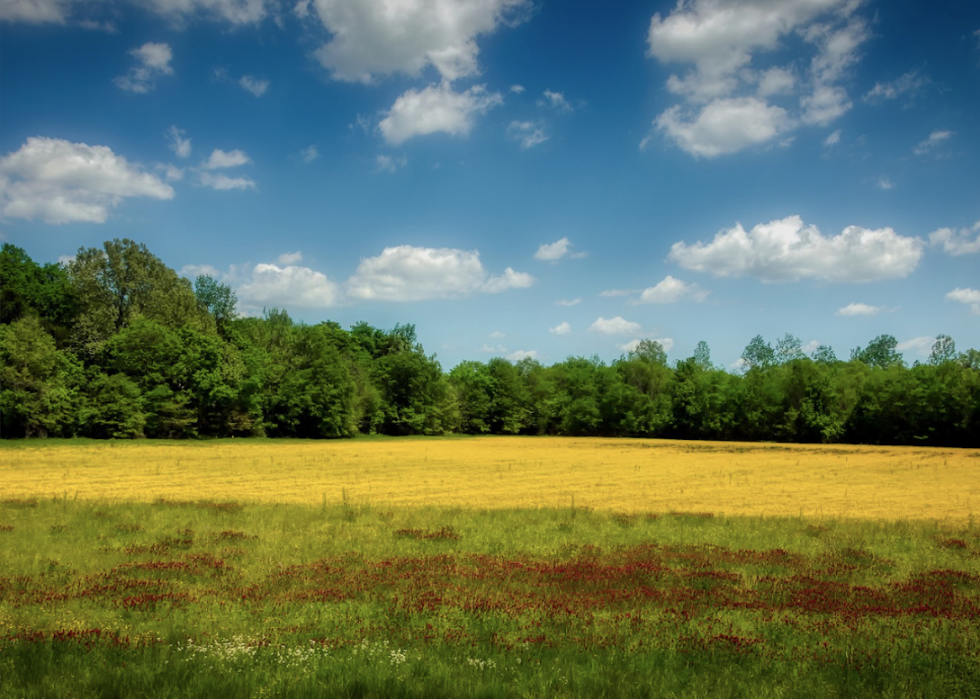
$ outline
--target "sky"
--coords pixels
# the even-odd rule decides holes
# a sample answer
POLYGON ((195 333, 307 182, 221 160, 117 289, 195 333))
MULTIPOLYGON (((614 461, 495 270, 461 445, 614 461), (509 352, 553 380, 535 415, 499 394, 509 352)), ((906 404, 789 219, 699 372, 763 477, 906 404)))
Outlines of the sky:
POLYGON ((659 340, 673 362, 690 356, 699 341, 707 341, 716 365, 737 370, 742 349, 758 334, 773 344, 787 332, 799 337, 805 350, 829 344, 841 359, 881 334, 894 335, 908 363, 925 360, 938 333, 952 336, 960 351, 980 344, 980 4, 958 0, 681 0, 299 0, 0 0, 0 240, 21 247, 38 263, 67 261, 79 250, 117 238, 135 239, 185 277, 210 274, 234 289, 244 315, 281 307, 297 321, 415 325, 419 339, 447 370, 464 360, 533 357, 548 365, 579 355, 613 361, 644 338, 659 340))

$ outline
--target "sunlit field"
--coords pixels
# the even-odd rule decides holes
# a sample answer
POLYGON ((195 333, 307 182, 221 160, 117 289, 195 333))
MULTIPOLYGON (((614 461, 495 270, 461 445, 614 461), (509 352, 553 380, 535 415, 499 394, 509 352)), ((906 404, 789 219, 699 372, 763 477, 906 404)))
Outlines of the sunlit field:
POLYGON ((980 514, 980 450, 861 446, 780 445, 621 439, 485 437, 481 438, 327 441, 285 441, 147 442, 25 443, 0 447, 0 498, 28 497, 137 502, 204 499, 291 504, 328 504, 344 502, 381 507, 550 508, 581 507, 624 512, 704 511, 718 514, 966 521, 980 514))
POLYGON ((829 447, 546 438, 458 439, 371 439, 340 442, 14 443, 0 446, 0 699, 63 697, 246 698, 381 697, 980 697, 980 526, 975 509, 980 452, 974 450, 829 447))

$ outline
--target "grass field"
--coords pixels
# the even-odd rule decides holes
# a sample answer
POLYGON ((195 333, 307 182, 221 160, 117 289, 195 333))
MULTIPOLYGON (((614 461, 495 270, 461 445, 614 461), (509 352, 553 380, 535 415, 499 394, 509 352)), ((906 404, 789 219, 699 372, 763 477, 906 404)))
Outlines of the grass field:
POLYGON ((604 440, 482 439, 105 444, 16 443, 0 447, 0 698, 49 697, 667 697, 980 697, 980 525, 976 519, 978 451, 796 447, 604 440))

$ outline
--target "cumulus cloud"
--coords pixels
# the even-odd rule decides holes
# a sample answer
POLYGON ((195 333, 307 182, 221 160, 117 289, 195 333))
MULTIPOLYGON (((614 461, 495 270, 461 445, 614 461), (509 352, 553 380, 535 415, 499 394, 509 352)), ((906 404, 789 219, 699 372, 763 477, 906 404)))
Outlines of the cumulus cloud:
POLYGON ((685 151, 698 156, 715 157, 777 140, 782 134, 802 124, 829 124, 852 106, 845 89, 838 84, 859 57, 858 49, 869 36, 864 20, 853 15, 861 1, 845 0, 742 0, 723 2, 716 0, 689 0, 678 3, 668 15, 654 14, 647 35, 648 55, 662 62, 692 66, 684 73, 670 75, 666 88, 685 102, 668 108, 653 121, 654 130, 667 136, 685 151), (769 65, 763 70, 754 69, 753 62, 761 55, 779 56, 786 39, 801 37, 813 55, 803 76, 792 63, 769 65), (769 100, 774 97, 799 98, 799 110, 795 115, 769 100))
MULTIPOLYGON (((793 123, 786 110, 754 97, 715 99, 694 116, 677 104, 663 112, 654 122, 657 128, 668 136, 683 150, 696 156, 711 157, 734 153, 750 146, 764 144, 790 129, 793 123)), ((640 144, 644 148, 649 142, 649 137, 640 144)))
POLYGON ((916 155, 925 155, 934 151, 937 147, 950 139, 955 133, 947 130, 937 130, 932 132, 928 138, 916 145, 913 151, 916 155))
POLYGON ((241 87, 257 97, 263 96, 270 86, 270 81, 266 80, 261 80, 248 75, 240 77, 239 84, 241 87))
POLYGON ((540 245, 534 256, 535 259, 543 261, 557 261, 564 257, 570 251, 571 243, 567 237, 564 237, 553 243, 540 245))
POLYGON ((949 228, 941 228, 929 234, 929 241, 932 246, 941 246, 945 253, 952 256, 980 253, 980 221, 978 221, 969 229, 963 228, 956 230, 949 228))
MULTIPOLYGON (((618 345, 618 348, 627 353, 634 351, 638 348, 642 340, 638 338, 625 343, 618 345)), ((659 343, 665 352, 669 352, 673 347, 675 343, 673 338, 666 337, 668 338, 653 338, 652 341, 659 343)))
POLYGON ((838 236, 826 237, 814 226, 804 224, 799 215, 757 225, 747 232, 740 224, 718 233, 710 243, 698 242, 692 245, 677 241, 672 247, 668 259, 684 268, 724 277, 754 276, 766 282, 818 279, 835 282, 862 282, 905 277, 915 269, 922 255, 924 243, 919 238, 899 236, 891 227, 873 230, 857 226, 848 226, 838 236))
POLYGON ((277 257, 277 262, 282 265, 294 265, 302 261, 303 257, 301 251, 297 251, 293 252, 289 252, 281 254, 277 257))
POLYGON ((917 69, 904 74, 894 81, 886 82, 879 82, 862 98, 867 102, 876 102, 895 99, 906 94, 913 95, 929 84, 929 79, 921 74, 917 69))
POLYGON ((138 93, 148 93, 155 87, 156 78, 162 75, 170 75, 174 73, 170 65, 173 56, 171 48, 168 44, 149 42, 129 52, 136 60, 136 65, 125 74, 114 79, 114 83, 121 89, 138 93))
POLYGON ((529 149, 547 141, 550 137, 547 133, 545 127, 541 121, 526 121, 514 120, 508 125, 507 132, 508 137, 517 142, 522 149, 529 149))
POLYGON ((709 293, 692 283, 686 283, 669 275, 657 284, 644 290, 634 303, 649 304, 668 304, 675 303, 684 298, 690 298, 698 302, 704 301, 709 293))
POLYGON ((254 266, 247 281, 237 287, 236 292, 239 299, 246 305, 309 308, 325 308, 337 305, 342 299, 341 287, 322 273, 309 268, 290 265, 284 266, 262 263, 254 266))
POLYGON ((211 154, 208 160, 204 163, 203 168, 210 170, 235 167, 247 164, 251 162, 250 158, 242 151, 238 149, 228 152, 216 148, 211 154))
POLYGON ((514 288, 527 288, 536 280, 530 275, 507 268, 501 276, 490 275, 482 265, 478 252, 446 248, 428 248, 403 245, 384 249, 380 255, 362 260, 348 282, 348 293, 352 298, 388 301, 413 301, 437 298, 457 298, 480 292, 497 293, 514 288))
POLYGON ((972 313, 980 316, 980 290, 969 288, 957 288, 945 295, 945 300, 961 303, 969 305, 972 313))
POLYGON ((185 159, 190 157, 192 149, 191 139, 184 137, 187 132, 174 126, 172 126, 164 133, 170 142, 170 147, 179 158, 185 159))
POLYGON ((51 23, 64 24, 70 11, 72 0, 4 0, 0 5, 0 20, 7 22, 23 22, 33 24, 51 23))
POLYGON ((935 342, 935 338, 931 336, 922 336, 901 342, 896 345, 896 349, 903 352, 911 351, 922 356, 928 356, 931 352, 931 348, 935 342))
POLYGON ((641 333, 641 324, 626 320, 620 316, 609 319, 606 319, 602 317, 598 318, 589 328, 590 331, 605 334, 634 335, 641 333))
POLYGON ((379 124, 379 128, 386 142, 396 146, 416 136, 442 132, 455 136, 467 136, 471 130, 476 117, 503 103, 503 97, 498 93, 487 92, 484 85, 476 85, 462 92, 456 92, 446 82, 439 85, 431 85, 421 90, 410 89, 397 98, 394 104, 379 124))
POLYGON ((851 303, 846 306, 841 308, 836 311, 835 315, 842 316, 873 316, 883 311, 883 307, 873 306, 862 303, 851 303))
POLYGON ((556 326, 549 328, 549 332, 556 335, 566 335, 571 333, 571 325, 566 320, 556 326))
POLYGON ((538 359, 538 353, 534 350, 518 350, 506 356, 508 360, 515 361, 519 361, 525 359, 538 359))
POLYGON ((562 299, 556 302, 556 304, 561 306, 570 307, 575 306, 581 303, 581 298, 576 298, 570 300, 562 299))
POLYGON ((108 146, 92 146, 55 138, 31 137, 16 151, 0 158, 0 204, 4 216, 31 220, 38 219, 50 224, 61 224, 79 221, 105 223, 110 210, 120 205, 125 198, 146 197, 162 200, 172 199, 175 191, 160 179, 115 153, 108 146))
POLYGON ((426 67, 435 68, 443 80, 454 80, 479 73, 477 37, 494 32, 499 25, 519 23, 532 5, 526 0, 473 0, 463 3, 453 0, 435 0, 393 3, 386 0, 312 0, 320 22, 332 35, 332 39, 315 52, 319 61, 339 81, 370 83, 382 76, 398 73, 419 76, 426 67))

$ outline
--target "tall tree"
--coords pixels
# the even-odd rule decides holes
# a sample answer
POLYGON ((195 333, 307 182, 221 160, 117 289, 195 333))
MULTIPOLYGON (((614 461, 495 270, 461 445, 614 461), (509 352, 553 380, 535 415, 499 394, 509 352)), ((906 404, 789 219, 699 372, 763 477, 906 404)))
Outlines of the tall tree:
POLYGON ((171 328, 187 325, 196 326, 199 319, 196 299, 190 283, 165 265, 144 246, 127 239, 104 242, 103 248, 81 248, 68 267, 68 275, 79 301, 80 310, 75 329, 77 343, 90 354, 97 352, 109 337, 140 316, 155 320, 171 328))
POLYGON ((229 323, 237 316, 236 308, 237 298, 231 287, 216 280, 210 275, 201 275, 196 278, 194 285, 194 292, 199 308, 212 320, 218 333, 224 336, 229 323))
POLYGON ((775 364, 776 359, 776 355, 771 345, 765 342, 761 335, 757 335, 750 342, 743 351, 741 358, 747 369, 765 369, 775 364))
POLYGON ((894 366, 903 366, 904 362, 902 356, 897 350, 898 343, 894 336, 883 334, 875 338, 864 348, 855 348, 851 354, 851 360, 861 362, 875 368, 888 368, 894 366))
POLYGON ((955 343, 951 337, 945 334, 941 334, 937 336, 932 348, 929 359, 929 363, 937 366, 945 363, 955 361, 957 355, 955 343))

